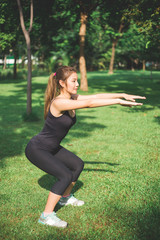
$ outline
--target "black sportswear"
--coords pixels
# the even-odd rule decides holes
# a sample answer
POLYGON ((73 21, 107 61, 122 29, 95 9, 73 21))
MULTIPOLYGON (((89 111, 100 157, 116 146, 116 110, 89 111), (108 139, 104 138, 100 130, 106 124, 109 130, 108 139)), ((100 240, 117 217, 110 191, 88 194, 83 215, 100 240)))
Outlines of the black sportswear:
POLYGON ((74 154, 69 151, 61 146, 60 147, 60 143, 66 135, 71 127, 76 123, 76 116, 71 117, 68 111, 65 111, 64 114, 59 117, 53 116, 49 108, 49 111, 43 128, 41 132, 37 135, 32 138, 27 145, 25 151, 26 157, 35 165, 44 171, 54 176, 58 179, 51 189, 52 192, 62 196, 66 189, 70 184, 71 182, 75 182, 78 178, 82 170, 83 170, 84 164, 82 160, 74 154))

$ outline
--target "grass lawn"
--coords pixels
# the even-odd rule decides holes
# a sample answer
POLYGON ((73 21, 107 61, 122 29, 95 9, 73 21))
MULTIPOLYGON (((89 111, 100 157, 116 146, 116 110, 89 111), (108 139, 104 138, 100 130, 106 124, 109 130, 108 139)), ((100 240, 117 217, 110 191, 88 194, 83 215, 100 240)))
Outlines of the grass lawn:
POLYGON ((116 71, 114 75, 108 75, 105 71, 88 73, 89 92, 84 94, 90 94, 104 92, 112 93, 121 92, 146 96, 143 106, 129 108, 116 105, 106 107, 77 110, 77 122, 63 141, 62 145, 82 158, 85 162, 85 166, 73 191, 76 197, 85 201, 85 205, 81 207, 68 206, 64 207, 56 207, 57 215, 69 224, 66 229, 59 229, 38 224, 37 221, 44 208, 49 191, 56 179, 42 171, 30 163, 25 156, 24 149, 31 137, 39 133, 43 126, 43 97, 48 78, 45 76, 33 77, 33 112, 39 117, 39 121, 29 122, 24 122, 22 116, 26 110, 26 80, 0 80, 1 96, 1 116, 0 135, 1 141, 0 190, 1 194, 0 239, 9 240, 29 239, 38 240, 64 240, 78 240, 82 239, 91 240, 112 240, 123 239, 128 240, 141 239, 156 240, 160 239, 160 196, 159 181, 160 169, 159 165, 160 141, 160 72, 154 72, 150 80, 150 72, 134 71, 116 71))

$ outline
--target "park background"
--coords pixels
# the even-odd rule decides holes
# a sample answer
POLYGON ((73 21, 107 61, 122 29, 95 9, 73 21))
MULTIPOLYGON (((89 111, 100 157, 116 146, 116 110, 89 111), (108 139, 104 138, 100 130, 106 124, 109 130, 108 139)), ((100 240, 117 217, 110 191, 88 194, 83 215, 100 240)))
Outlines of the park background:
POLYGON ((159 225, 160 214, 159 203, 160 197, 159 184, 160 104, 159 92, 160 88, 160 59, 159 55, 160 43, 160 8, 159 1, 149 1, 145 0, 131 1, 116 0, 112 1, 54 0, 14 1, 0 0, 0 51, 1 123, 0 132, 1 144, 0 161, 1 208, 0 239, 123 239, 159 239, 160 233, 159 225), (44 206, 50 188, 55 178, 46 174, 29 163, 25 156, 24 151, 27 142, 42 129, 43 123, 44 93, 49 75, 62 65, 70 65, 77 68, 80 85, 79 94, 94 94, 104 92, 113 93, 118 92, 147 96, 143 106, 128 108, 120 106, 114 106, 92 109, 82 109, 77 111, 78 122, 61 144, 82 158, 85 163, 85 167, 74 189, 76 198, 83 199, 86 203, 82 208, 73 208, 69 206, 62 208, 57 207, 57 215, 69 223, 68 228, 64 230, 38 225, 37 220, 44 206))

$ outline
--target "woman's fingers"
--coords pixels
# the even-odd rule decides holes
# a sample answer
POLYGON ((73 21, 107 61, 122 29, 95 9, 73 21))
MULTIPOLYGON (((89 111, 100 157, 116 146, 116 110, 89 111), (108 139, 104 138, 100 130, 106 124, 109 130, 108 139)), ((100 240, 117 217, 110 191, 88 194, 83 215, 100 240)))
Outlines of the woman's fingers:
POLYGON ((137 103, 134 105, 143 105, 143 103, 137 103))
POLYGON ((144 96, 133 96, 134 99, 146 99, 146 97, 144 96))
POLYGON ((129 101, 121 100, 120 103, 122 106, 139 106, 143 105, 143 103, 139 103, 134 101, 129 101))
POLYGON ((130 95, 128 95, 124 98, 127 100, 129 100, 135 102, 135 99, 146 99, 146 97, 144 96, 130 95))
POLYGON ((139 105, 140 106, 144 104, 142 103, 133 102, 133 103, 128 104, 131 106, 138 106, 139 105))

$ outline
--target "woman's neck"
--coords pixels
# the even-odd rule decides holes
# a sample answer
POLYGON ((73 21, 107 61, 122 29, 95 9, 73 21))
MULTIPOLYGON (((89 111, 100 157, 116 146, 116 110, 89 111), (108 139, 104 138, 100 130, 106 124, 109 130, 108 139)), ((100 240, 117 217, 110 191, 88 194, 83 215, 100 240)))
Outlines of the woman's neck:
POLYGON ((62 92, 62 90, 59 96, 67 99, 71 99, 71 94, 70 94, 67 92, 62 92))

